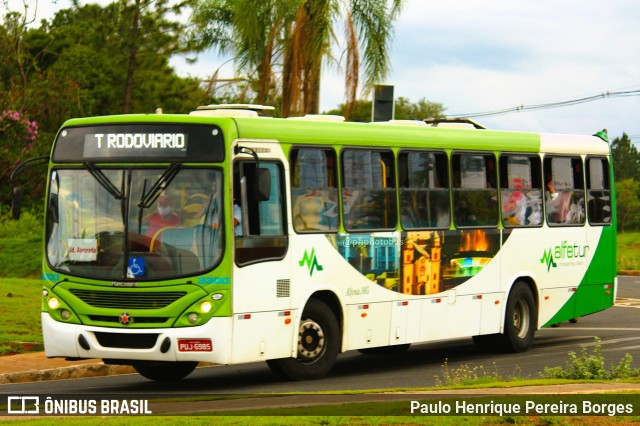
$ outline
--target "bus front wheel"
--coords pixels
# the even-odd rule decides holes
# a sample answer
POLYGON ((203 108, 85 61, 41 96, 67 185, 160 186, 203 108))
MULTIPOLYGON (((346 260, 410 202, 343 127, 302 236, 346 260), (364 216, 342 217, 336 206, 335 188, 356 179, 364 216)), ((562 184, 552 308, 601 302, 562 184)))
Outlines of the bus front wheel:
POLYGON ((513 352, 524 352, 528 350, 532 344, 537 324, 537 310, 533 294, 529 286, 523 282, 518 282, 513 286, 508 299, 505 316, 504 332, 502 336, 503 347, 506 351, 513 352))
POLYGON ((272 371, 281 377, 293 380, 309 380, 321 378, 329 372, 335 363, 340 347, 341 335, 339 325, 335 315, 325 303, 315 299, 310 299, 303 312, 298 333, 297 357, 271 360, 266 361, 272 371))
POLYGON ((198 364, 197 362, 153 362, 138 362, 132 365, 139 374, 148 379, 156 381, 177 381, 187 376, 195 369, 198 364))

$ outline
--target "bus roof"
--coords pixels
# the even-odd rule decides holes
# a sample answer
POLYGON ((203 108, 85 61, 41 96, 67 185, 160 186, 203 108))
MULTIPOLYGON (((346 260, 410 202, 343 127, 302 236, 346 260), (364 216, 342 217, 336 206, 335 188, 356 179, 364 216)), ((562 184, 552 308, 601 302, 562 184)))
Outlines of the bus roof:
POLYGON ((609 153, 609 147, 606 142, 596 136, 549 134, 529 132, 421 126, 409 126, 403 123, 373 123, 343 122, 332 120, 287 119, 266 117, 249 117, 243 116, 229 117, 174 114, 132 114, 74 119, 66 121, 62 127, 123 123, 167 123, 218 124, 223 130, 236 127, 238 139, 276 140, 284 143, 299 144, 324 144, 341 145, 443 149, 486 150, 513 152, 541 152, 571 154, 590 154, 605 155, 609 153))

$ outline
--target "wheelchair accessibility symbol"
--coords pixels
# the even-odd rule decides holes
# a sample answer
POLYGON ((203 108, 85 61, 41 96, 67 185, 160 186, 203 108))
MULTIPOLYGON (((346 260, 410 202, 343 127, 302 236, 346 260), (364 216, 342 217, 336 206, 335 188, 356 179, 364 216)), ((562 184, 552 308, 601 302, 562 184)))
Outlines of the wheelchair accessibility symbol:
POLYGON ((134 278, 143 276, 145 273, 145 259, 141 257, 130 257, 128 261, 127 278, 134 278))

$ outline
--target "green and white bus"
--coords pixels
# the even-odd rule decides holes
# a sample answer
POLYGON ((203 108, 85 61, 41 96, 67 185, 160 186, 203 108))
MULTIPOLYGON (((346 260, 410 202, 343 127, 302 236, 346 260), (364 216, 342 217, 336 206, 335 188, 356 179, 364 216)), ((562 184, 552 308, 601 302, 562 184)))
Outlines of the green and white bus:
POLYGON ((414 343, 471 337, 479 347, 521 351, 529 349, 536 330, 612 307, 616 292, 616 218, 610 148, 603 138, 429 126, 422 122, 350 123, 331 116, 282 119, 258 116, 252 106, 208 106, 186 115, 142 114, 74 119, 65 122, 55 139, 49 163, 44 244, 42 322, 47 357, 100 358, 107 363, 132 365, 144 378, 175 381, 191 373, 199 362, 230 364, 266 361, 275 372, 291 379, 314 379, 327 375, 341 352, 357 349, 364 353, 405 350, 414 343))

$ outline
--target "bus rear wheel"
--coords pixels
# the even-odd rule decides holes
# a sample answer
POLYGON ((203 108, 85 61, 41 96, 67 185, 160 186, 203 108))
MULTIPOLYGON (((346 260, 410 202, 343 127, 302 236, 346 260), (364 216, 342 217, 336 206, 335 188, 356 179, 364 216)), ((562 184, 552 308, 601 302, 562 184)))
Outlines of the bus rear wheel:
POLYGON ((148 379, 156 381, 177 381, 187 376, 195 369, 198 364, 197 362, 153 362, 138 362, 132 365, 139 374, 148 379))
POLYGON ((309 380, 321 378, 329 372, 335 363, 340 347, 341 336, 339 324, 334 314, 326 304, 316 299, 311 299, 305 308, 301 320, 298 335, 297 357, 271 360, 266 361, 268 365, 274 373, 283 378, 294 380, 309 380))
POLYGON ((503 349, 509 352, 524 352, 528 350, 532 344, 536 329, 537 323, 537 310, 533 294, 529 286, 524 282, 518 282, 513 286, 508 299, 505 316, 504 332, 502 335, 502 343, 503 349))

